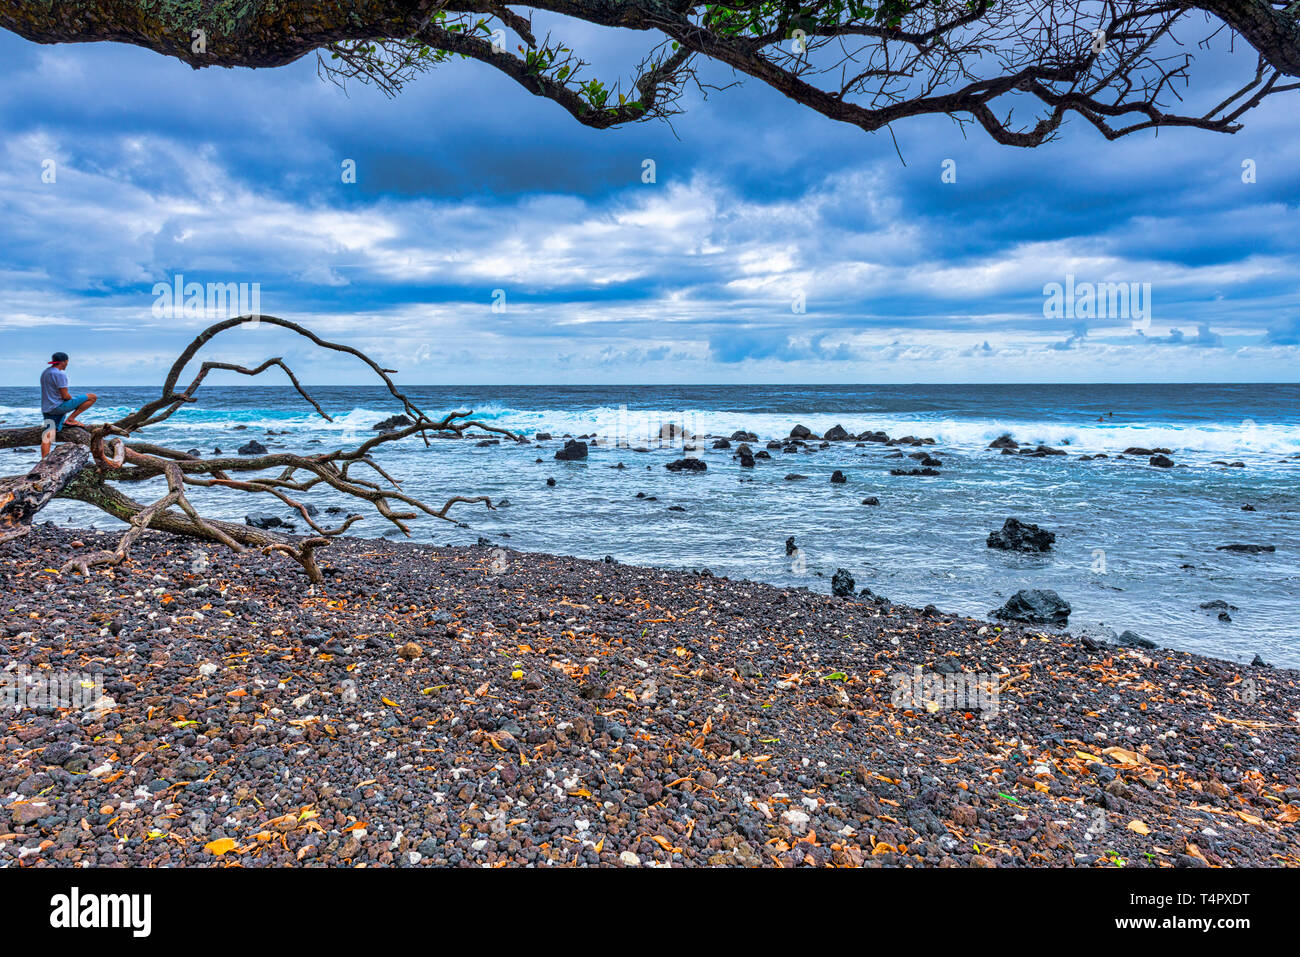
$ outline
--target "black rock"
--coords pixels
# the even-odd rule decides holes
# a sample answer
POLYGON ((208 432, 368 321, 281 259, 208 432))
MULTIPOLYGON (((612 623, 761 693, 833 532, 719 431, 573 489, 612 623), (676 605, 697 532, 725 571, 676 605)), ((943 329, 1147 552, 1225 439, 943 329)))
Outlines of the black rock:
POLYGON ((1163 468, 1171 468, 1175 465, 1174 461, 1162 454, 1158 454, 1150 456, 1149 463, 1151 466, 1163 468))
POLYGON ((758 438, 755 433, 741 430, 738 430, 731 435, 731 441, 748 442, 757 442, 758 438))
POLYGON ((1028 589, 1018 591, 999 608, 989 612, 992 616, 1000 620, 1007 620, 1038 624, 1066 624, 1072 607, 1054 591, 1049 589, 1028 589))
POLYGON ((796 545, 794 535, 787 538, 785 545, 786 555, 791 556, 795 554, 798 550, 796 545))
POLYGON ((554 459, 560 461, 570 461, 585 460, 588 456, 588 447, 586 442, 571 439, 565 442, 564 448, 556 451, 554 455, 554 459))
POLYGON ((1130 630, 1125 630, 1119 634, 1117 641, 1119 645, 1125 647, 1146 649, 1151 650, 1159 647, 1155 642, 1141 636, 1130 630))
POLYGON ((785 481, 796 481, 803 480, 807 478, 807 476, 797 473, 790 473, 785 476, 785 481))
POLYGON ((985 541, 988 548, 1029 552, 1041 552, 1050 550, 1056 536, 1053 532, 1045 530, 1034 524, 1020 522, 1017 518, 1012 517, 1007 519, 1001 529, 990 533, 985 541))
POLYGON ((790 431, 790 438, 795 439, 806 439, 812 436, 811 430, 802 425, 797 425, 790 431))
POLYGON ((846 569, 838 568, 832 578, 832 595, 839 597, 848 597, 854 595, 855 582, 851 574, 846 569))
POLYGON ((1269 553, 1275 552, 1276 548, 1272 545, 1244 544, 1229 544, 1227 545, 1218 546, 1216 550, 1250 554, 1269 553))
POLYGON ((238 454, 242 456, 257 455, 262 455, 267 453, 268 449, 256 440, 252 440, 237 449, 238 454))
POLYGON ((548 487, 552 487, 556 486, 556 479, 552 477, 547 477, 546 484, 548 487))
POLYGON ((941 473, 933 468, 927 467, 918 469, 891 469, 889 474, 893 476, 937 476, 941 473))
POLYGON ((276 515, 269 513, 252 513, 245 516, 244 520, 246 525, 255 528, 264 530, 283 527, 287 525, 282 518, 276 515))
POLYGON ((552 439, 552 434, 547 432, 539 432, 533 437, 537 441, 546 441, 552 439))
POLYGON ((727 449, 731 448, 731 444, 729 440, 722 438, 716 440, 712 445, 712 449, 727 449))
POLYGON ((1250 664, 1254 667, 1258 667, 1271 668, 1272 666, 1267 662, 1257 653, 1250 664))
POLYGON ((702 472, 707 470, 707 466, 703 459, 687 457, 666 464, 665 468, 674 472, 688 471, 697 472, 702 472))
POLYGON ((840 484, 846 483, 846 477, 841 470, 835 470, 830 478, 831 483, 840 484))
POLYGON ((836 424, 823 435, 824 439, 828 441, 845 441, 854 437, 840 425, 836 424))
POLYGON ((1007 449, 1014 450, 1019 448, 1019 443, 1008 435, 1003 435, 993 441, 986 447, 989 449, 1007 449))
POLYGON ((373 430, 386 432, 413 425, 414 423, 408 417, 403 414, 397 414, 386 419, 372 426, 373 430))
POLYGON ((870 496, 862 500, 861 505, 878 506, 880 503, 878 497, 870 496))
POLYGON ((1212 610, 1235 611, 1239 610, 1236 606, 1220 599, 1200 603, 1199 607, 1203 610, 1212 610))
POLYGON ((40 760, 47 765, 63 765, 69 760, 72 754, 71 745, 61 741, 57 741, 45 746, 40 755, 40 760))

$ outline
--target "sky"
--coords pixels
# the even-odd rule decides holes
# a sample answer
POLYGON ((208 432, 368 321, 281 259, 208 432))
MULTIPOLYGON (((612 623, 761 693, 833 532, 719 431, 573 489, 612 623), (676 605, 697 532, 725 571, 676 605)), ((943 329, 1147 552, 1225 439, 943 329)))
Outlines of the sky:
MULTIPOLYGON (((1057 141, 1032 151, 1002 146, 943 117, 918 119, 874 135, 823 118, 753 81, 702 97, 689 91, 682 117, 595 132, 480 63, 449 62, 391 99, 363 86, 343 91, 319 78, 312 58, 275 70, 195 69, 146 51, 120 44, 37 46, 0 30, 0 385, 33 385, 53 349, 70 352, 73 385, 158 384, 175 356, 210 319, 167 310, 158 290, 176 283, 246 283, 261 309, 367 351, 409 384, 1297 381, 1300 368, 1300 233, 1297 210, 1300 156, 1293 133, 1298 92, 1265 103, 1236 135, 1170 129, 1109 142, 1076 118, 1057 141), (1079 315, 1050 309, 1051 284, 1120 283, 1150 307, 1141 317, 1079 315), (1248 159, 1256 182, 1242 182, 1248 159)), ((262 326, 234 331, 213 345, 210 357, 251 365, 281 354, 307 383, 370 383, 365 369, 262 326)), ((1242 59, 1207 55, 1197 78, 1210 91, 1241 74, 1242 59)), ((599 36, 600 49, 617 60, 623 39, 599 36)), ((592 40, 590 28, 569 24, 567 36, 592 40)))

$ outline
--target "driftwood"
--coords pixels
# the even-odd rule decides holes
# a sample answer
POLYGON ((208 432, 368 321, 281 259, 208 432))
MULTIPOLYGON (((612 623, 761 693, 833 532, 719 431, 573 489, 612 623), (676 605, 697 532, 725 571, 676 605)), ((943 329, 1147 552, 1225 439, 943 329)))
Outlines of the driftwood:
POLYGON ((10 541, 24 536, 29 532, 32 519, 38 511, 63 490, 92 460, 88 446, 65 444, 55 447, 39 466, 23 476, 0 478, 0 542, 10 541))
MULTIPOLYGON (((252 368, 221 362, 204 362, 188 387, 177 390, 184 369, 214 336, 251 320, 246 316, 219 322, 200 333, 173 364, 158 397, 115 422, 62 430, 50 455, 26 475, 0 478, 0 543, 26 536, 34 516, 56 496, 89 503, 130 526, 115 547, 69 561, 63 568, 89 574, 91 567, 116 565, 128 559, 131 546, 148 528, 217 543, 239 552, 249 547, 286 555, 300 564, 312 582, 323 581, 315 553, 364 517, 356 512, 334 527, 319 525, 299 496, 323 485, 365 502, 407 535, 410 521, 421 513, 448 521, 450 508, 459 502, 493 507, 489 496, 453 496, 437 509, 408 494, 370 455, 377 447, 418 433, 427 445, 433 437, 459 437, 471 427, 521 440, 508 430, 471 420, 472 411, 452 412, 435 420, 399 391, 390 376, 394 370, 384 369, 358 349, 324 340, 294 322, 262 315, 260 322, 291 330, 322 348, 355 356, 379 376, 413 424, 369 438, 355 448, 310 456, 278 452, 259 455, 206 458, 130 438, 137 432, 166 420, 183 405, 196 402, 196 393, 209 372, 215 369, 255 376, 274 366, 284 371, 299 394, 322 418, 333 421, 279 357, 252 368), (279 535, 245 525, 203 517, 189 498, 190 490, 214 486, 271 496, 294 509, 314 533, 304 537, 279 535), (138 502, 115 486, 158 478, 166 480, 168 493, 151 503, 138 502), (363 466, 372 478, 351 474, 363 466)), ((41 426, 0 430, 0 449, 39 445, 41 426)))

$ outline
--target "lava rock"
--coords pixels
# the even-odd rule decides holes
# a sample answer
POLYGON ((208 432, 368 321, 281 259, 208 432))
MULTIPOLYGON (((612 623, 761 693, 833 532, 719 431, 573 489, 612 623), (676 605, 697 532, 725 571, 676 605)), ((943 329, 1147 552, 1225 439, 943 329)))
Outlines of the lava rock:
POLYGON ((286 527, 287 523, 279 516, 269 513, 252 513, 245 516, 244 522, 247 526, 263 530, 286 527))
POLYGON ((849 597, 854 595, 855 582, 850 572, 842 568, 838 568, 832 578, 832 594, 837 597, 849 597))
POLYGON ((558 461, 578 461, 587 459, 588 455, 588 447, 586 442, 571 439, 566 441, 564 448, 556 451, 553 458, 558 461))
POLYGON ((373 430, 384 432, 395 431, 401 428, 410 426, 414 424, 408 417, 403 414, 397 414, 371 426, 373 430))
POLYGON ((1145 649, 1150 650, 1158 648, 1157 643, 1141 636, 1130 630, 1125 630, 1118 635, 1117 643, 1124 647, 1145 649))
POLYGON ((1012 517, 1006 519, 1002 528, 989 534, 986 540, 987 547, 1005 550, 1028 552, 1042 552, 1050 550, 1056 538, 1054 533, 1031 523, 1024 523, 1012 517))
POLYGON ((240 456, 261 455, 268 453, 268 449, 256 440, 252 440, 237 449, 240 456))
POLYGON ((688 471, 695 472, 703 472, 707 470, 707 465, 703 459, 686 457, 672 462, 666 463, 665 468, 674 472, 688 471))
POLYGON ((1067 621, 1072 607, 1053 590, 1047 589, 1023 589, 1018 591, 999 608, 989 612, 994 618, 1034 624, 1049 624, 1064 625, 1067 621))

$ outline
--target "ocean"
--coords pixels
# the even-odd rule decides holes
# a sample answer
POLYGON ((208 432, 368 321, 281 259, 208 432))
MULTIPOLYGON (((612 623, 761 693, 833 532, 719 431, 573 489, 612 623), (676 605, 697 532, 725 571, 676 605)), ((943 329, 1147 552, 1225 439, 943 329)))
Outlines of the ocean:
MULTIPOLYGON (((433 417, 452 410, 474 410, 474 418, 529 435, 550 431, 556 441, 522 445, 436 440, 428 449, 417 436, 377 449, 377 458, 410 492, 436 507, 455 493, 508 499, 507 508, 455 505, 451 514, 467 527, 425 517, 413 523, 413 541, 472 545, 482 536, 502 547, 686 569, 828 592, 836 568, 895 602, 984 617, 1019 588, 1052 588, 1071 604, 1070 630, 1127 628, 1172 648, 1248 662, 1257 653, 1274 665, 1300 666, 1300 385, 583 386, 404 387, 408 395, 433 417), (801 423, 819 435, 832 426, 935 438, 925 450, 943 462, 938 477, 890 476, 889 469, 918 465, 879 444, 834 443, 813 453, 782 453, 743 470, 728 450, 703 449, 707 472, 670 472, 662 466, 683 454, 680 447, 658 447, 659 428, 670 421, 695 434, 728 437, 738 429, 757 433, 756 451, 801 423), (1057 543, 1048 553, 1025 555, 987 548, 984 539, 1011 515, 1054 531, 1057 543), (1003 434, 1064 449, 1066 456, 1004 456, 986 446, 1003 434), (601 436, 586 462, 553 461, 564 434, 601 436), (1129 446, 1168 449, 1178 468, 1152 468, 1145 457, 1115 458, 1129 446), (1215 550, 1226 543, 1274 544, 1276 552, 1252 555, 1215 550), (1234 606, 1226 621, 1200 605, 1217 599, 1234 606), (800 548, 794 559, 785 554, 790 535, 800 548), (847 474, 845 484, 830 484, 836 468, 847 474)), ((142 438, 182 449, 233 451, 251 437, 274 449, 312 452, 353 444, 375 434, 370 426, 402 409, 381 387, 311 387, 334 423, 318 418, 289 387, 215 387, 142 438)), ((253 510, 290 515, 274 498, 196 489, 192 498, 210 515, 238 520, 253 510)), ((78 386, 101 394, 90 421, 117 417, 157 394, 157 389, 78 386)), ((38 422, 36 389, 0 388, 0 427, 38 422)), ((113 528, 115 521, 80 503, 59 501, 42 514, 61 524, 113 528)), ((0 452, 0 474, 19 473, 35 456, 30 450, 0 452)), ((351 534, 379 536, 393 527, 371 511, 351 534)), ((354 503, 328 491, 307 499, 321 507, 354 503)), ((138 487, 128 492, 142 501, 154 493, 138 487)))

